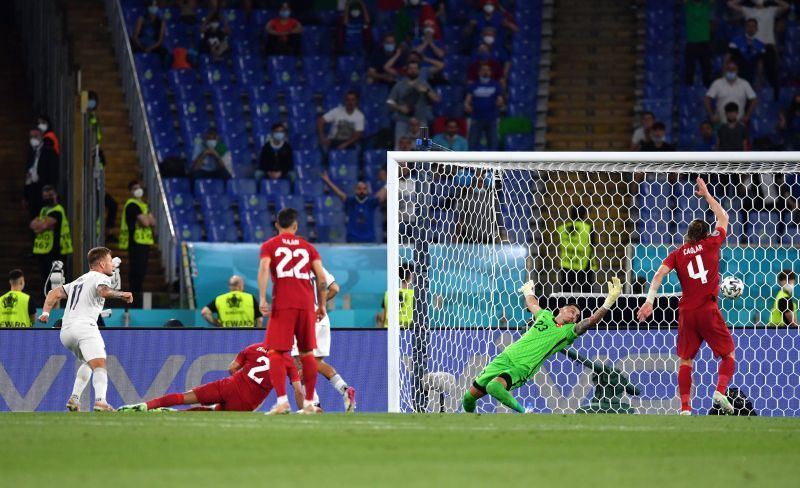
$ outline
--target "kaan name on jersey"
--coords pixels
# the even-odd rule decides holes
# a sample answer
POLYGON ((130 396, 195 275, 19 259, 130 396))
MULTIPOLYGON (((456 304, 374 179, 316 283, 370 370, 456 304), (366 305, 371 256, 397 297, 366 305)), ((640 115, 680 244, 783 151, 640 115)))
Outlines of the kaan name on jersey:
POLYGON ((299 245, 299 240, 295 239, 282 239, 282 242, 286 245, 296 246, 299 245))
POLYGON ((687 248, 683 250, 683 255, 695 254, 703 251, 703 247, 701 243, 696 246, 687 248))

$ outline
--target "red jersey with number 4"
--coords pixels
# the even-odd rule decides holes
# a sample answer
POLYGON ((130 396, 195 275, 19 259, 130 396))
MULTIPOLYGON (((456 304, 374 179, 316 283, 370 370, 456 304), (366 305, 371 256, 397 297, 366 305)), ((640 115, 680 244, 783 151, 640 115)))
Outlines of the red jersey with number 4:
POLYGON ((710 236, 698 242, 690 244, 685 244, 670 253, 662 264, 677 272, 682 291, 679 307, 684 310, 695 309, 711 303, 716 303, 719 290, 719 275, 720 249, 726 238, 726 230, 718 227, 710 236))
POLYGON ((317 250, 310 244, 300 237, 292 234, 284 233, 264 242, 261 247, 261 258, 270 258, 270 272, 273 283, 271 308, 275 310, 292 309, 314 310, 314 291, 310 281, 311 263, 316 260, 321 260, 317 250))

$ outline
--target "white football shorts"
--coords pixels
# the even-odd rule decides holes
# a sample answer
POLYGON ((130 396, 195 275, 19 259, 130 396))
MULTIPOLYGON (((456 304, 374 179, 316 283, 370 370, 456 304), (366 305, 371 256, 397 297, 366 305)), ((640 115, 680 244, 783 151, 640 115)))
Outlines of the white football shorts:
POLYGON ((81 361, 87 362, 93 359, 106 358, 105 343, 97 327, 80 326, 72 327, 62 328, 60 334, 60 339, 63 345, 75 355, 81 361))
MULTIPOLYGON (((330 319, 327 314, 322 320, 316 323, 316 340, 317 346, 314 350, 314 357, 328 357, 330 353, 331 334, 330 329, 330 319)), ((292 356, 299 356, 299 352, 297 347, 296 338, 291 353, 292 356)))

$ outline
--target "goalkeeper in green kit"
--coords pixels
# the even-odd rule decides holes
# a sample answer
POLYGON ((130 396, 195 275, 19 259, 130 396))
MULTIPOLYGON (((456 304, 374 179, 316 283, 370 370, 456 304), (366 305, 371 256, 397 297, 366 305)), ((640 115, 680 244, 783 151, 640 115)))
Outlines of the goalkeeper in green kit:
POLYGON ((463 407, 466 412, 474 412, 477 400, 488 393, 504 405, 520 413, 525 413, 525 409, 509 392, 524 385, 538 370, 546 359, 570 345, 581 335, 601 321, 607 312, 611 309, 622 292, 622 284, 618 278, 613 278, 608 284, 608 295, 603 305, 588 318, 576 323, 580 317, 580 309, 573 303, 560 308, 556 316, 551 312, 541 308, 533 292, 533 282, 529 281, 520 290, 524 295, 527 308, 534 316, 534 321, 526 333, 518 340, 509 346, 489 363, 478 376, 463 397, 463 407))

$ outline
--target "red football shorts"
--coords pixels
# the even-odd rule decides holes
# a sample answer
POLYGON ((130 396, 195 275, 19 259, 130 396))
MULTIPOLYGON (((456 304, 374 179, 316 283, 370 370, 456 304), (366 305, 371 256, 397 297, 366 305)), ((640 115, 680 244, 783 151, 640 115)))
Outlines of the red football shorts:
POLYGON ((679 311, 679 324, 677 342, 677 354, 682 359, 693 359, 696 355, 704 340, 709 346, 717 357, 726 355, 734 351, 735 347, 731 333, 727 327, 716 303, 713 302, 703 307, 687 311, 679 311))
POLYGON ((223 378, 223 379, 199 386, 192 389, 197 397, 199 403, 203 405, 209 405, 218 404, 217 410, 232 411, 253 411, 262 403, 268 392, 265 392, 257 398, 251 398, 251 392, 247 389, 240 390, 240 386, 236 382, 233 377, 223 378))
POLYGON ((267 325, 266 338, 266 347, 271 350, 282 351, 290 351, 294 343, 294 338, 297 337, 298 350, 303 351, 310 351, 316 348, 316 315, 314 309, 281 309, 272 311, 267 325))

